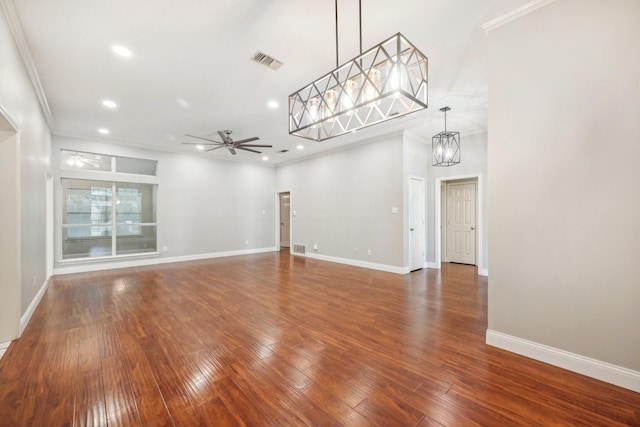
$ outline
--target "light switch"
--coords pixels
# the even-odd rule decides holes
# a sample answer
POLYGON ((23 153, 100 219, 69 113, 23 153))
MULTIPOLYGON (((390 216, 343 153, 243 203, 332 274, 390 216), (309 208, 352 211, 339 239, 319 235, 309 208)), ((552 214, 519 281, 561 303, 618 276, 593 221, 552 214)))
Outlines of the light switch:
POLYGON ((391 213, 394 214, 398 214, 399 210, 398 207, 392 207, 391 209, 391 213))

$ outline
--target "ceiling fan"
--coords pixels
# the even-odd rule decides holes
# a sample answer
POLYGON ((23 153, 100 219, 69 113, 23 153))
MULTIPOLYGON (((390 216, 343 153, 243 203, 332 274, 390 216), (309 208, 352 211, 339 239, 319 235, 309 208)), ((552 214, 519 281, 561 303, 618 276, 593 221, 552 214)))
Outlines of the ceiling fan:
POLYGON ((211 145, 215 147, 205 150, 207 152, 222 148, 227 148, 232 155, 236 155, 236 149, 248 151, 256 153, 262 153, 252 148, 259 147, 272 147, 272 145, 249 144, 247 143, 260 139, 257 137, 253 137, 236 141, 233 140, 230 136, 232 132, 231 130, 217 131, 223 141, 221 142, 206 138, 187 134, 185 136, 199 139, 209 141, 208 143, 181 143, 185 145, 211 145))

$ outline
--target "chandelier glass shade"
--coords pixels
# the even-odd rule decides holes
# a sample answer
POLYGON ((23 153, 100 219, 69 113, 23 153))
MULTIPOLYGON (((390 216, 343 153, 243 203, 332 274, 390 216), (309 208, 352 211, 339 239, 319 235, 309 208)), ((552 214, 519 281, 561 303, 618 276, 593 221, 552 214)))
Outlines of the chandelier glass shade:
POLYGON ((460 163, 460 136, 459 132, 446 131, 446 112, 450 110, 449 106, 439 109, 445 113, 445 130, 432 137, 433 162, 433 166, 451 166, 460 163))
POLYGON ((354 131, 394 118, 427 108, 428 92, 428 59, 400 33, 393 36, 354 58, 289 96, 289 134, 317 141, 321 141, 354 131))

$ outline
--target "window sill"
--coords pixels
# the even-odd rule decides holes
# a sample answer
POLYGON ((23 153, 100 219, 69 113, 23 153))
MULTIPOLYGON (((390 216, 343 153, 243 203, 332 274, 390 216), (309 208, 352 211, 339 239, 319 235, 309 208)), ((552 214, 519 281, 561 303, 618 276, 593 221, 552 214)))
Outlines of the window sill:
POLYGON ((67 265, 89 263, 106 261, 110 261, 132 259, 146 258, 159 257, 162 253, 155 251, 157 252, 149 252, 130 254, 114 255, 108 256, 90 257, 76 258, 64 259, 60 259, 57 261, 59 265, 67 265))
MULTIPOLYGON (((89 236, 87 237, 68 237, 64 239, 64 242, 67 243, 87 241, 100 240, 111 240, 113 236, 89 236)), ((144 235, 140 234, 130 234, 126 235, 117 235, 116 238, 119 239, 123 239, 144 238, 144 235)))

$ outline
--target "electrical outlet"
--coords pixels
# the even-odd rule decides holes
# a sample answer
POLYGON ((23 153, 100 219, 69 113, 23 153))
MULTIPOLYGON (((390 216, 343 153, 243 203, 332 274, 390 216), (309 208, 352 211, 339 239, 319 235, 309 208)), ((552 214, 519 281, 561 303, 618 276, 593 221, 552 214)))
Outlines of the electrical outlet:
POLYGON ((34 275, 33 278, 33 285, 32 285, 34 289, 36 286, 36 275, 34 275))
POLYGON ((163 246, 162 250, 164 251, 162 252, 168 252, 168 248, 167 246, 163 246))
POLYGON ((373 255, 372 254, 372 250, 370 249, 368 249, 367 254, 369 256, 373 255))
POLYGON ((249 241, 247 240, 245 240, 245 246, 248 246, 249 245, 249 241))
POLYGON ((314 251, 317 251, 318 249, 318 244, 316 243, 314 243, 313 248, 314 251))

